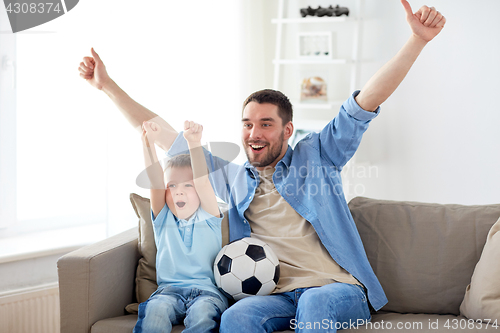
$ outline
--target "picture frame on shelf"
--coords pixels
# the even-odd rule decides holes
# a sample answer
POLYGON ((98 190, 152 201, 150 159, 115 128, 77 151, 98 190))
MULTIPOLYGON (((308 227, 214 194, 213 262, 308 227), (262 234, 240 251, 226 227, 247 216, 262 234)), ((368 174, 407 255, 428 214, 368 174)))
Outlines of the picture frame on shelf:
POLYGON ((307 59, 311 60, 316 59, 318 60, 323 59, 332 59, 332 54, 333 50, 332 45, 332 31, 324 31, 322 32, 300 32, 297 34, 298 38, 297 46, 298 45, 297 51, 299 59, 307 59))

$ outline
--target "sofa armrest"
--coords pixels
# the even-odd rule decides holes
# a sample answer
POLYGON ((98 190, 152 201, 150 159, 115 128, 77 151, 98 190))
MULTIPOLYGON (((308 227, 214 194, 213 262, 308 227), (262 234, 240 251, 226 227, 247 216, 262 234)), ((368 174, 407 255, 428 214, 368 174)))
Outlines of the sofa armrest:
POLYGON ((123 315, 125 306, 134 301, 134 283, 137 264, 140 256, 138 250, 138 233, 137 228, 133 228, 110 238, 74 251, 60 258, 57 263, 59 280, 61 333, 89 333, 92 325, 99 320, 123 315))

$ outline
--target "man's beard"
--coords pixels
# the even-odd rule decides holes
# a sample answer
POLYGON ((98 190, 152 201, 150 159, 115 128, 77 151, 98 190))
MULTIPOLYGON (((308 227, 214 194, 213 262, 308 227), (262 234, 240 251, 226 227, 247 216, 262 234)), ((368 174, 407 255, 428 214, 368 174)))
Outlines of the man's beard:
POLYGON ((273 163, 280 155, 284 140, 284 132, 283 130, 280 136, 279 143, 273 147, 268 143, 266 143, 266 147, 268 150, 267 154, 261 155, 253 154, 252 148, 250 147, 248 141, 245 145, 246 147, 245 151, 248 161, 255 167, 265 167, 273 163), (251 156, 255 157, 257 158, 252 159, 251 156), (256 160, 260 157, 260 161, 256 160))

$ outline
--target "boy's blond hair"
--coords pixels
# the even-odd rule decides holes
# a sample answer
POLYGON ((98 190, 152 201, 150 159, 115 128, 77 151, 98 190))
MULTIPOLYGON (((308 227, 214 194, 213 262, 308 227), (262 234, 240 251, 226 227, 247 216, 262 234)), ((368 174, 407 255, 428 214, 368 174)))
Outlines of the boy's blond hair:
POLYGON ((190 154, 181 154, 173 157, 168 160, 165 165, 165 170, 172 167, 192 167, 190 154))
MULTIPOLYGON (((191 158, 190 154, 181 154, 174 156, 168 160, 165 164, 164 169, 164 176, 166 171, 170 168, 180 168, 187 167, 192 168, 191 159, 191 158)), ((209 172, 208 166, 207 168, 207 172, 209 172)))

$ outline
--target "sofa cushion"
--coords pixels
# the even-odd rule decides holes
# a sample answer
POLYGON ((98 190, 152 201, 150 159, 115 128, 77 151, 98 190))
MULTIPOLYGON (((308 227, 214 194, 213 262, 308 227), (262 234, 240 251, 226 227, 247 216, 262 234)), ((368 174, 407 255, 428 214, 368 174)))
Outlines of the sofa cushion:
POLYGON ((500 325, 500 218, 490 230, 488 234, 486 243, 482 252, 481 257, 475 268, 472 276, 471 283, 467 286, 466 293, 460 308, 461 314, 471 319, 482 320, 488 319, 492 321, 497 321, 500 325))
MULTIPOLYGON (((138 228, 139 232, 138 249, 141 256, 138 263, 136 274, 136 295, 138 303, 145 302, 153 292, 157 289, 156 278, 156 270, 155 266, 156 254, 156 248, 154 240, 154 236, 150 213, 150 200, 134 193, 130 194, 130 200, 136 214, 139 219, 138 228)), ((138 305, 136 304, 132 307, 127 307, 127 312, 136 313, 138 305)))
POLYGON ((448 205, 380 200, 358 197, 350 201, 349 206, 364 245, 369 261, 383 288, 389 301, 383 310, 405 313, 459 314, 459 308, 468 284, 485 243, 488 231, 500 215, 500 205, 471 206, 457 205, 448 205))
MULTIPOLYGON (((157 289, 156 278, 156 248, 152 223, 151 219, 150 200, 134 193, 130 193, 130 199, 135 212, 139 220, 138 226, 139 230, 139 237, 138 246, 141 257, 138 263, 136 275, 136 295, 138 303, 129 304, 126 308, 128 313, 138 313, 138 304, 146 301, 153 292, 157 289)), ((222 242, 223 246, 229 242, 229 235, 227 214, 224 214, 221 227, 222 231, 222 242)), ((219 208, 224 213, 227 209, 226 203, 219 203, 219 208)))
MULTIPOLYGON (((99 321, 92 326, 90 333, 131 333, 137 321, 137 315, 127 315, 123 316, 105 319, 99 321)), ((181 333, 185 329, 184 325, 175 325, 172 329, 171 333, 181 333)))

